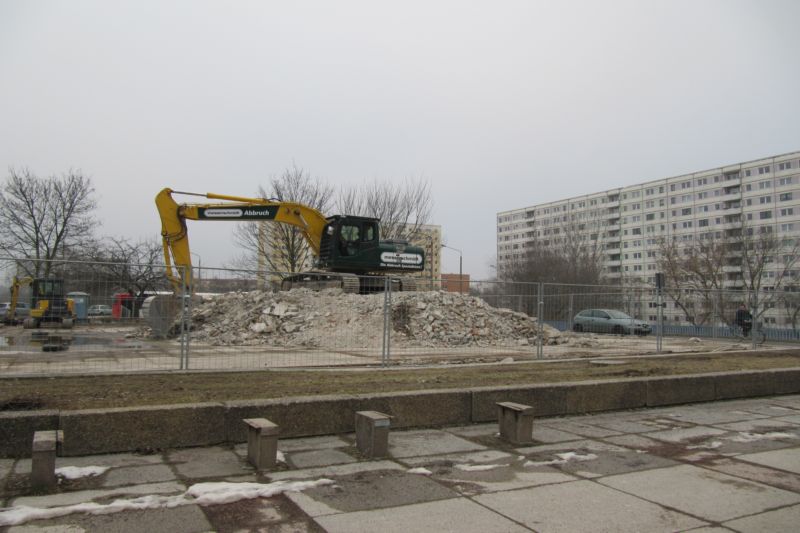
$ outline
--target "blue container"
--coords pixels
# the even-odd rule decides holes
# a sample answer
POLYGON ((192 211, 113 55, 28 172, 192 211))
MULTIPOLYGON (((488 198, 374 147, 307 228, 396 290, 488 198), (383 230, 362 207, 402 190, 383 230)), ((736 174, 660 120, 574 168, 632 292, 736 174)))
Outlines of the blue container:
POLYGON ((75 316, 78 321, 88 321, 89 294, 84 292, 71 292, 66 295, 68 299, 73 299, 75 316))

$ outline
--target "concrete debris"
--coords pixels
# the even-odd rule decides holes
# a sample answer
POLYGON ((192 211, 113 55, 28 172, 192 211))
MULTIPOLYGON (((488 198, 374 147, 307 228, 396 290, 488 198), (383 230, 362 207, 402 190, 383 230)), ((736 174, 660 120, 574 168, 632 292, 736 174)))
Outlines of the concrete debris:
MULTIPOLYGON (((351 347, 356 343, 363 346, 381 346, 385 299, 382 293, 370 295, 349 294, 337 289, 314 291, 306 289, 294 289, 287 292, 252 291, 223 294, 200 304, 192 310, 193 340, 219 345, 260 345, 310 347, 351 347)), ((538 339, 538 324, 535 318, 508 309, 494 308, 478 297, 446 292, 402 292, 393 294, 391 299, 392 345, 400 347, 440 347, 464 345, 477 346, 536 346, 538 339)), ((568 344, 573 336, 568 332, 563 333, 545 324, 543 328, 543 344, 568 344)))

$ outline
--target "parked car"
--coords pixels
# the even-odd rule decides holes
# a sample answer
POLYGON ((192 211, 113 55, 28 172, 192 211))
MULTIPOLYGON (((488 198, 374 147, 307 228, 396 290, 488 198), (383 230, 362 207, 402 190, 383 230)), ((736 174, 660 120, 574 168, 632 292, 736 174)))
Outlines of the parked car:
MULTIPOLYGON (((30 308, 29 304, 22 302, 17 302, 16 307, 16 311, 14 321, 16 323, 22 322, 26 318, 30 317, 30 308)), ((4 302, 0 304, 0 320, 6 321, 7 314, 10 306, 10 302, 4 302)))
POLYGON ((112 314, 112 308, 107 305, 93 305, 88 308, 87 313, 89 317, 103 317, 105 316, 110 317, 112 314))
POLYGON ((620 311, 608 309, 588 309, 580 312, 575 316, 573 323, 573 330, 577 332, 583 331, 609 333, 647 335, 652 331, 649 323, 635 319, 620 311))

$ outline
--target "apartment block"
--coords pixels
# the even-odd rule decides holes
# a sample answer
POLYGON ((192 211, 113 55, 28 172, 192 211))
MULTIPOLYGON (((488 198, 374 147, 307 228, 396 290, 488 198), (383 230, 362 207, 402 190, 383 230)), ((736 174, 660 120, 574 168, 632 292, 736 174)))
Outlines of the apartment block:
MULTIPOLYGON (((743 220, 756 231, 770 231, 782 238, 796 239, 800 234, 800 152, 793 152, 672 177, 650 181, 502 212, 497 214, 497 250, 498 272, 525 256, 526 249, 535 243, 540 246, 562 246, 577 235, 600 247, 605 278, 622 282, 653 284, 658 262, 659 243, 666 237, 679 245, 700 239, 721 238, 729 231, 739 228, 743 220)), ((766 275, 767 281, 786 266, 777 260, 766 275)))

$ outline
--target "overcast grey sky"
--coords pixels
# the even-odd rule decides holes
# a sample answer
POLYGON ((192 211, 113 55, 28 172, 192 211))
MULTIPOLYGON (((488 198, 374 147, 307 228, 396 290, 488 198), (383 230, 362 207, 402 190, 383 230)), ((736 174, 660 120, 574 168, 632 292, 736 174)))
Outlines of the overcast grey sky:
MULTIPOLYGON (((463 250, 465 271, 477 278, 487 277, 495 252, 496 212, 566 197, 800 149, 800 2, 796 1, 451 1, 358 2, 62 1, 0 0, 0 169, 25 166, 42 176, 78 167, 93 178, 100 202, 101 233, 136 237, 157 236, 161 226, 152 200, 161 187, 246 196, 294 163, 334 185, 418 177, 430 179, 435 197, 434 223, 442 225, 445 242, 463 250)), ((233 224, 189 223, 192 248, 207 266, 222 264, 238 253, 230 239, 233 224)), ((458 271, 458 253, 444 250, 444 271, 458 271)))

